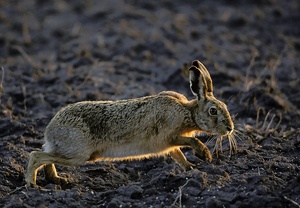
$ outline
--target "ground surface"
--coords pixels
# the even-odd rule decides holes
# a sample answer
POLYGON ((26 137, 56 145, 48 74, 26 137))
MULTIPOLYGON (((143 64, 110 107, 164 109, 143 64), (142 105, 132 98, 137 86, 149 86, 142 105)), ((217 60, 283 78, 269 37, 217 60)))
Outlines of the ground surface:
MULTIPOLYGON (((3 68, 0 72, 0 207, 190 207, 297 207, 300 202, 300 78, 300 3, 296 0, 229 1, 224 0, 212 1, 102 1, 11 1, 5 0, 0 2, 0 64, 3 68), (175 90, 193 99, 188 81, 182 70, 184 64, 189 64, 195 59, 199 59, 208 67, 214 82, 215 96, 227 103, 239 131, 238 152, 230 157, 227 139, 223 140, 223 153, 215 154, 212 163, 203 162, 195 157, 190 149, 184 150, 188 159, 198 165, 195 169, 185 172, 168 157, 141 161, 110 163, 100 162, 88 164, 76 168, 58 166, 59 174, 67 176, 72 182, 61 187, 46 182, 41 170, 38 175, 37 183, 45 189, 24 188, 24 169, 31 151, 40 150, 43 143, 43 132, 48 122, 59 109, 69 103, 84 100, 113 100, 144 96, 157 93, 163 90, 175 90)), ((206 144, 213 152, 215 140, 206 144)), ((204 143, 208 140, 207 136, 200 136, 204 143)))

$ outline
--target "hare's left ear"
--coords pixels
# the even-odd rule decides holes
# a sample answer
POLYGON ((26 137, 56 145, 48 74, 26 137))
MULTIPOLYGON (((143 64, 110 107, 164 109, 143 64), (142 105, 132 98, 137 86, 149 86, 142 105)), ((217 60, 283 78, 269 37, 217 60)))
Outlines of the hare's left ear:
POLYGON ((207 85, 207 93, 210 95, 214 94, 213 93, 213 87, 212 80, 210 74, 206 68, 200 61, 196 60, 194 61, 193 61, 192 65, 200 69, 203 73, 204 74, 207 85))
POLYGON ((202 100, 206 99, 207 95, 207 84, 205 78, 203 74, 199 69, 194 66, 193 66, 191 67, 190 67, 189 71, 190 87, 193 94, 197 97, 199 101, 202 100))

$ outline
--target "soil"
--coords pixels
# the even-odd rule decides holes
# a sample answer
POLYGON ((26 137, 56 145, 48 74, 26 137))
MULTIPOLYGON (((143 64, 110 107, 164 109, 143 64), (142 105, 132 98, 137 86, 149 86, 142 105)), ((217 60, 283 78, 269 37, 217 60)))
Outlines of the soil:
POLYGON ((300 201, 300 61, 300 2, 296 0, 271 0, 253 1, 249 0, 183 1, 176 0, 152 1, 91 1, 33 1, 1 0, 0 5, 0 150, 0 207, 199 207, 299 207, 300 201), (43 132, 49 121, 60 108, 70 103, 85 100, 116 100, 156 94, 163 90, 174 90, 192 98, 185 69, 195 58, 203 62, 210 72, 214 83, 215 96, 226 103, 235 123, 235 131, 238 147, 237 152, 231 152, 226 137, 222 141, 222 147, 213 136, 202 135, 198 138, 206 143, 213 154, 212 163, 202 161, 194 156, 190 148, 183 149, 188 160, 198 165, 192 170, 184 171, 169 157, 154 158, 140 161, 88 163, 79 167, 57 167, 59 174, 69 178, 70 183, 60 186, 45 181, 43 171, 39 171, 37 181, 42 189, 25 188, 24 171, 30 152, 35 150, 40 151, 43 144, 43 132))

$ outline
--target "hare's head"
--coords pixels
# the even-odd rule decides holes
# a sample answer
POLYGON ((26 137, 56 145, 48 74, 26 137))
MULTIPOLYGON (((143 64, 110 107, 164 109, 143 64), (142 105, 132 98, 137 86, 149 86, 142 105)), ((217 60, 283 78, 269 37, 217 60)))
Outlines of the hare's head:
POLYGON ((226 105, 222 102, 214 97, 213 92, 213 86, 211 77, 208 71, 202 63, 196 60, 193 63, 189 70, 190 87, 193 94, 197 97, 198 105, 195 111, 194 115, 194 119, 199 128, 202 130, 212 134, 216 134, 224 136, 232 133, 234 129, 234 125, 232 121, 226 105))

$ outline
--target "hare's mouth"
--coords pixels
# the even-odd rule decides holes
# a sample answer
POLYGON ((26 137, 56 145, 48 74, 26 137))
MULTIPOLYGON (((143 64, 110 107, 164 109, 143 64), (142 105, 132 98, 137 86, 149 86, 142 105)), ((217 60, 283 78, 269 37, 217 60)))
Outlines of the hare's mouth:
POLYGON ((225 132, 223 131, 219 131, 215 133, 210 133, 210 135, 218 136, 223 137, 229 136, 231 133, 227 131, 225 132))
POLYGON ((224 134, 220 135, 220 136, 224 137, 231 136, 233 134, 233 130, 231 130, 229 131, 224 134))

